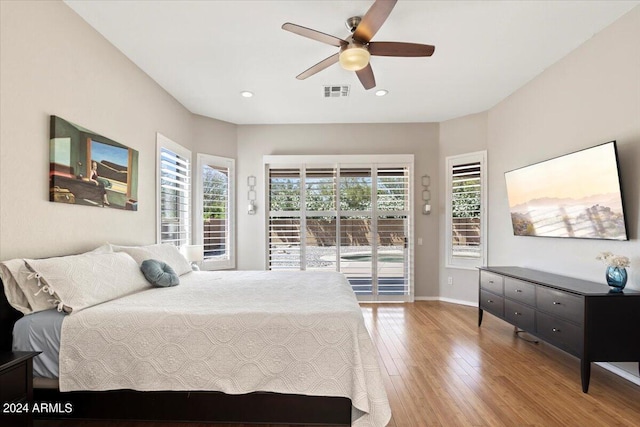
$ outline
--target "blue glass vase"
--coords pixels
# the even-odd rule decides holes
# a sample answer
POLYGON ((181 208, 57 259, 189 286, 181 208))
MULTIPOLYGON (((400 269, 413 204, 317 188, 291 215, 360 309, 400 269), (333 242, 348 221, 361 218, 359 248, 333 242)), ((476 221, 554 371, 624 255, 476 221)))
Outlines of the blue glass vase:
POLYGON ((623 267, 617 267, 609 266, 606 271, 606 276, 607 284, 611 287, 611 291, 616 292, 621 292, 626 285, 627 279, 628 277, 626 269, 623 267))

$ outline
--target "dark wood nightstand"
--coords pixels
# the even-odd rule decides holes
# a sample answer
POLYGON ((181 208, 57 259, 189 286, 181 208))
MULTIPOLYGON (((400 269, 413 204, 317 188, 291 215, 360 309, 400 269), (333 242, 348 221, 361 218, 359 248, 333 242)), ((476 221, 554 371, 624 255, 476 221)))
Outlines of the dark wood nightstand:
POLYGON ((0 425, 15 426, 32 426, 31 405, 33 398, 33 357, 37 356, 41 352, 0 352, 0 425))

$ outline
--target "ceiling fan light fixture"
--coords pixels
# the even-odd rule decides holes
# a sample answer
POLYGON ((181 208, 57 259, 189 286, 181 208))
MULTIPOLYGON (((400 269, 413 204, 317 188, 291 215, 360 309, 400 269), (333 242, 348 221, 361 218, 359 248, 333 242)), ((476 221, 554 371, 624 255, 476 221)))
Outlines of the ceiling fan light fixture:
POLYGON ((369 63, 370 57, 370 53, 365 47, 356 45, 350 45, 342 50, 339 56, 339 61, 343 69, 350 71, 358 71, 364 69, 369 63))
MULTIPOLYGON (((352 34, 345 38, 338 37, 305 27, 288 22, 282 25, 283 30, 329 45, 339 48, 339 51, 317 63, 295 77, 299 80, 303 80, 339 62, 342 68, 348 71, 355 71, 358 79, 366 91, 376 86, 375 76, 370 63, 370 56, 409 57, 421 57, 434 55, 435 46, 416 43, 396 42, 380 42, 371 40, 385 22, 398 0, 375 0, 366 13, 362 16, 353 16, 346 21, 346 26, 352 34)), ((377 96, 384 96, 380 92, 377 96)))

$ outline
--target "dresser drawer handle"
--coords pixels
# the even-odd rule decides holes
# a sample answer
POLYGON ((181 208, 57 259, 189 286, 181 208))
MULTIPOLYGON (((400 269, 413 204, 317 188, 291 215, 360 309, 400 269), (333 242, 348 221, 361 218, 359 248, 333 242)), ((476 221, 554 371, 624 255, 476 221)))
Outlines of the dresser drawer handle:
POLYGON ((561 303, 559 302, 553 301, 553 305, 561 305, 561 303))
POLYGON ((523 314, 521 313, 516 311, 515 313, 514 311, 514 314, 519 316, 523 314))
POLYGON ((493 300, 489 300, 491 299, 487 300, 488 303, 493 303, 493 300))
POLYGON ((561 330, 557 328, 552 328, 552 331, 555 332, 561 332, 561 330))
POLYGON ((491 280, 490 281, 489 279, 489 283, 492 284, 495 282, 491 280))
POLYGON ((523 291, 519 289, 518 290, 517 288, 516 293, 522 293, 523 291))

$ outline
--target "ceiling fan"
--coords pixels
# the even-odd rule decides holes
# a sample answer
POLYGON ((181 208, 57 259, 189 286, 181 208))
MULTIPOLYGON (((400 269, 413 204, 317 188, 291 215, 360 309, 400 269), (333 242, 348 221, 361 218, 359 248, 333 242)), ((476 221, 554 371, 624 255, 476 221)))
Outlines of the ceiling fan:
POLYGON ((435 47, 431 45, 399 42, 376 42, 370 41, 386 20, 398 0, 376 0, 363 17, 356 16, 349 18, 346 22, 347 27, 353 34, 343 39, 311 29, 290 23, 283 24, 281 29, 340 48, 339 52, 319 62, 300 74, 295 78, 302 80, 311 76, 338 62, 345 70, 355 71, 360 81, 367 90, 376 86, 374 74, 369 62, 370 56, 417 57, 428 57, 434 53, 435 47))

